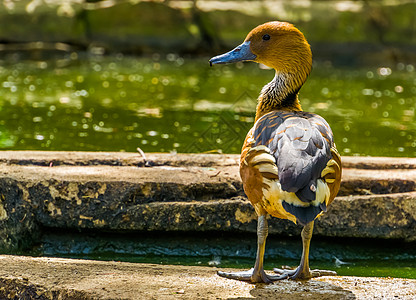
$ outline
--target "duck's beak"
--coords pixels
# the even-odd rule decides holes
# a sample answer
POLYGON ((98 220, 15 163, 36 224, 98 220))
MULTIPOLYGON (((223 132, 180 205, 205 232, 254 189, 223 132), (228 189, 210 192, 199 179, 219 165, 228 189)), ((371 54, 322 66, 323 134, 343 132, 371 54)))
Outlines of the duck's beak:
POLYGON ((233 63, 241 61, 251 61, 255 60, 257 56, 251 52, 250 46, 250 42, 246 41, 232 50, 224 54, 213 57, 209 61, 211 67, 214 64, 220 64, 233 63))

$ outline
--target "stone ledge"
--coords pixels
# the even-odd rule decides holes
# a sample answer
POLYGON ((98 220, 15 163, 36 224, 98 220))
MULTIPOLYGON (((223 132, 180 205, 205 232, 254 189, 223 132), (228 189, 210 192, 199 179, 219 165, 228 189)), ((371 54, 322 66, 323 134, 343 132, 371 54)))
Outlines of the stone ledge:
MULTIPOLYGON (((93 152, 61 151, 0 151, 0 163, 23 165, 34 165, 47 166, 66 165, 106 165, 129 166, 133 165, 144 166, 143 158, 139 153, 119 152, 93 152)), ((239 162, 239 154, 183 154, 151 153, 146 155, 148 159, 158 165, 166 165, 177 166, 182 165, 207 166, 213 165, 232 166, 239 162)), ((344 168, 367 169, 416 169, 416 158, 394 157, 371 157, 343 156, 342 161, 344 168)))
MULTIPOLYGON (((148 154, 147 168, 142 156, 135 153, 3 151, 0 156, 0 248, 6 251, 13 251, 31 246, 38 238, 41 233, 40 229, 56 228, 61 230, 84 229, 99 231, 203 231, 256 232, 256 215, 244 194, 238 172, 238 155, 192 154, 148 154)), ((404 158, 367 158, 343 157, 344 170, 342 183, 339 195, 324 216, 316 222, 315 235, 337 237, 388 238, 413 241, 416 228, 416 159, 404 158)), ((270 234, 297 235, 301 229, 293 223, 272 218, 270 222, 270 234)))
POLYGON ((416 280, 408 279, 386 278, 348 277, 343 276, 323 277, 304 282, 299 281, 283 280, 269 285, 261 284, 253 284, 225 279, 216 275, 216 268, 188 266, 178 266, 78 260, 55 258, 37 258, 13 256, 0 256, 0 299, 74 299, 203 299, 277 299, 298 299, 303 298, 319 300, 326 299, 416 299, 416 280))

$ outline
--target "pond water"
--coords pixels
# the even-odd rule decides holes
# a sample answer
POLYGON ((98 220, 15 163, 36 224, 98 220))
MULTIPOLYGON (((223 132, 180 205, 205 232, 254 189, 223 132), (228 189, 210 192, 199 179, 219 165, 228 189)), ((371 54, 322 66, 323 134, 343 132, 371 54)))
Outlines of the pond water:
MULTIPOLYGON (((152 234, 146 235, 140 234, 128 235, 107 233, 102 235, 84 233, 61 233, 52 231, 43 236, 41 243, 31 255, 51 256, 88 259, 110 260, 143 263, 193 265, 210 266, 221 268, 252 268, 254 263, 256 254, 256 236, 252 234, 232 234, 234 235, 200 233, 196 235, 184 234, 152 234)), ((311 268, 316 268, 334 270, 340 275, 353 276, 364 276, 416 278, 416 248, 414 243, 405 243, 398 241, 373 241, 359 240, 321 239, 315 236, 311 244, 310 260, 311 268)), ((300 237, 288 238, 269 235, 267 242, 265 257, 265 269, 271 270, 275 267, 287 266, 296 267, 300 260, 302 249, 300 237)))
MULTIPOLYGON (((238 153, 246 133, 253 123, 256 99, 261 87, 273 78, 273 71, 261 69, 257 64, 251 63, 209 67, 208 58, 186 58, 172 54, 141 58, 120 55, 108 56, 74 53, 51 59, 28 60, 16 53, 0 60, 0 149, 13 150, 136 151, 137 146, 146 152, 211 152, 238 153)), ((359 69, 336 68, 326 63, 317 63, 314 67, 310 77, 300 93, 301 102, 304 110, 317 113, 325 117, 332 126, 338 148, 342 155, 398 156, 416 157, 416 127, 415 118, 416 96, 416 71, 413 65, 399 64, 393 68, 383 66, 359 69)))

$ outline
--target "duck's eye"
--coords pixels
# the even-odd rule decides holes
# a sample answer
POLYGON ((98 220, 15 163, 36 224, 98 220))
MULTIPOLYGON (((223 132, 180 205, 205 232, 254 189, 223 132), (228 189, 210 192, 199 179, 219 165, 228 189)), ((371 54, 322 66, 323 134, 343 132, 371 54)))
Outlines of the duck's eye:
POLYGON ((270 40, 270 35, 268 34, 264 34, 266 35, 263 35, 262 39, 265 40, 270 40))

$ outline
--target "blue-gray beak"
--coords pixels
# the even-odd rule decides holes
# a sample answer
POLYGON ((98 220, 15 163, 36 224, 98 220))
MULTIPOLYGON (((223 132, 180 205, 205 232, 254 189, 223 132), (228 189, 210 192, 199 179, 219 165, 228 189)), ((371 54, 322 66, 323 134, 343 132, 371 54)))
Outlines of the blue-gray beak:
POLYGON ((251 52, 250 47, 250 42, 249 41, 243 43, 232 50, 224 54, 213 57, 209 61, 211 67, 214 64, 220 64, 233 63, 241 61, 251 61, 255 60, 257 56, 251 52))

